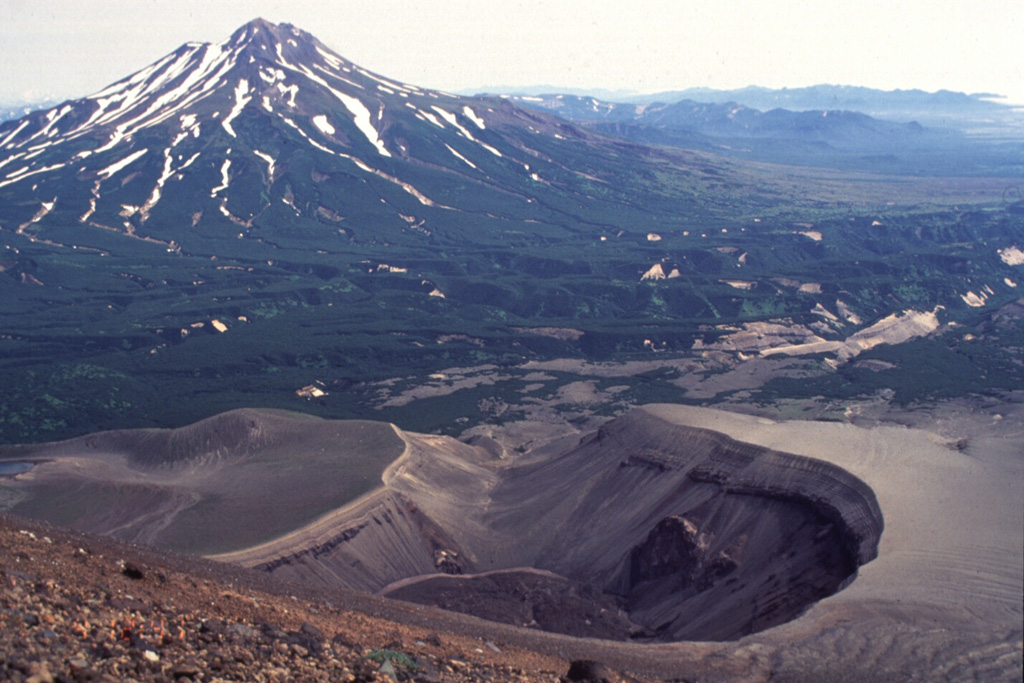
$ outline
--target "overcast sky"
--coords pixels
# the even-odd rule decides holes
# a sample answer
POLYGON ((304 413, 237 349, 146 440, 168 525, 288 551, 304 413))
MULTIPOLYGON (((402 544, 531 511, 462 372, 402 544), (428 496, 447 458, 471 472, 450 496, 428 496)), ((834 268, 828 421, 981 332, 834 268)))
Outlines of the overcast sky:
POLYGON ((755 84, 770 87, 799 87, 818 83, 998 93, 1024 105, 1024 0, 885 0, 632 0, 582 2, 574 0, 287 0, 0 0, 0 103, 26 98, 83 96, 141 68, 188 41, 220 42, 253 17, 291 23, 309 32, 343 56, 372 71, 416 85, 451 90, 500 85, 545 85, 653 92, 699 86, 732 88, 755 84))

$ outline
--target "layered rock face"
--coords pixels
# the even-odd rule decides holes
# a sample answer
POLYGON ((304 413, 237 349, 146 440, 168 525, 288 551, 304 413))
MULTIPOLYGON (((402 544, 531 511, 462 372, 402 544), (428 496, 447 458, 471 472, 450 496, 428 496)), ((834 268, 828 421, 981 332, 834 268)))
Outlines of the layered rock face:
POLYGON ((304 539, 299 535, 251 554, 241 553, 226 558, 294 578, 381 592, 405 600, 437 605, 493 619, 577 635, 658 640, 730 640, 790 620, 855 578, 857 567, 875 558, 884 523, 871 488, 845 471, 827 463, 746 444, 711 431, 674 425, 637 409, 583 438, 575 447, 519 465, 497 460, 489 453, 443 438, 403 434, 411 448, 385 475, 386 488, 377 499, 343 511, 304 539), (555 604, 579 619, 550 618, 555 604))
POLYGON ((533 628, 604 638, 660 640, 731 640, 789 620, 852 580, 859 566, 875 558, 883 523, 876 497, 866 484, 835 465, 743 443, 709 430, 672 424, 640 408, 609 422, 575 444, 504 461, 495 451, 445 437, 405 433, 383 423, 327 421, 289 414, 250 410, 228 413, 182 429, 109 432, 61 443, 0 449, 0 457, 31 469, 10 474, 11 510, 90 531, 193 552, 232 551, 215 557, 314 584, 382 593, 533 628))

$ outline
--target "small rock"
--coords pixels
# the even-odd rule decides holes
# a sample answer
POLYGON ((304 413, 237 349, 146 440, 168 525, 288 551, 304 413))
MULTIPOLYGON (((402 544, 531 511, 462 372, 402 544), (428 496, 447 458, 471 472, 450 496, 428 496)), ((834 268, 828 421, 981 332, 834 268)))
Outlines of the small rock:
POLYGON ((176 664, 171 670, 171 674, 175 679, 184 677, 193 678, 199 674, 201 670, 194 661, 187 661, 176 664))
POLYGON ((224 622, 216 619, 208 619, 203 621, 200 627, 200 633, 206 633, 221 634, 225 632, 226 628, 224 622))
POLYGON ((324 635, 318 628, 308 623, 303 623, 300 629, 300 633, 302 634, 321 641, 324 640, 324 635))
POLYGON ((160 656, 155 652, 151 650, 145 650, 143 653, 144 658, 148 661, 152 663, 158 663, 160 660, 160 656))
POLYGON ((236 623, 238 624, 232 624, 227 627, 227 630, 231 633, 245 639, 252 639, 258 636, 258 632, 251 627, 244 624, 236 623))
POLYGON ((46 629, 38 633, 37 638, 44 645, 48 643, 48 641, 55 640, 58 638, 58 634, 51 629, 46 629))
POLYGON ((571 664, 568 672, 565 678, 569 681, 587 683, 613 683, 620 679, 614 672, 604 665, 591 660, 574 660, 571 664))
POLYGON ((348 649, 358 649, 357 644, 343 634, 339 633, 333 637, 331 642, 335 649, 341 648, 348 649))
POLYGON ((128 578, 135 580, 140 580, 144 578, 144 573, 142 569, 133 563, 125 562, 122 568, 122 574, 128 578))

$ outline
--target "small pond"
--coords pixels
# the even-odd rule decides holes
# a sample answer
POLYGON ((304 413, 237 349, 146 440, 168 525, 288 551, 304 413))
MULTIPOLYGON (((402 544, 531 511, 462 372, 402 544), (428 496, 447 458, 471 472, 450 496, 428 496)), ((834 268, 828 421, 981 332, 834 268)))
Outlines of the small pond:
POLYGON ((17 461, 0 461, 0 476, 9 475, 7 476, 21 474, 27 472, 33 468, 37 463, 33 462, 17 461))

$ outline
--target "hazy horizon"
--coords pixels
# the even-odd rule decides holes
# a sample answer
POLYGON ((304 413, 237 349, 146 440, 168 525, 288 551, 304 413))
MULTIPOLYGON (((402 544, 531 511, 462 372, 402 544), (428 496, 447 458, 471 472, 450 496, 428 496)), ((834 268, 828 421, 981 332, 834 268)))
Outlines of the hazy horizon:
POLYGON ((802 0, 790 0, 770 6, 734 0, 713 4, 649 2, 627 8, 618 3, 572 1, 552 6, 532 0, 502 5, 456 0, 394 2, 356 0, 330 3, 226 0, 211 8, 195 0, 139 2, 100 0, 86 4, 61 0, 44 4, 7 0, 0 7, 0 52, 7 77, 0 86, 0 103, 83 97, 148 65, 188 41, 221 42, 246 21, 261 16, 276 23, 291 23, 309 32, 338 53, 368 69, 418 86, 457 91, 549 85, 560 90, 659 92, 695 88, 736 89, 752 85, 773 88, 834 84, 875 88, 998 94, 1009 104, 1024 104, 1024 61, 1019 59, 1018 35, 1024 34, 1024 3, 1006 1, 905 3, 898 8, 875 2, 838 2, 825 7, 802 0))

